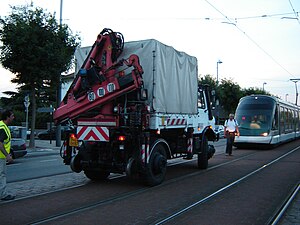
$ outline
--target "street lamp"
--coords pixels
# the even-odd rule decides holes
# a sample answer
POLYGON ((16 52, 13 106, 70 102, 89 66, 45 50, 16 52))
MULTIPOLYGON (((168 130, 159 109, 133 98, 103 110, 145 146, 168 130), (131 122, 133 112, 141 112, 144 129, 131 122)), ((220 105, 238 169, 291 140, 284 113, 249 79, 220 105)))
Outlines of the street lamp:
MULTIPOLYGON (((59 74, 59 80, 57 90, 57 108, 59 107, 61 100, 62 96, 61 95, 61 85, 62 87, 61 80, 61 74, 59 74)), ((56 145, 57 147, 61 146, 61 125, 59 124, 57 124, 56 131, 56 145)), ((62 12, 63 4, 63 0, 60 0, 60 17, 59 21, 60 29, 62 28, 62 12)))
POLYGON ((297 106, 298 94, 297 83, 300 79, 296 78, 298 79, 291 79, 289 80, 295 83, 296 96, 296 100, 295 103, 297 106))
MULTIPOLYGON (((218 125, 219 123, 219 99, 217 99, 218 103, 216 106, 217 114, 217 121, 216 121, 218 125)), ((216 88, 218 88, 218 68, 219 64, 224 63, 220 60, 218 60, 217 63, 217 77, 216 75, 217 80, 216 84, 216 88)))
POLYGON ((268 84, 265 82, 263 84, 263 92, 264 90, 264 85, 268 84))
POLYGON ((217 63, 217 86, 218 84, 218 68, 219 64, 224 63, 220 60, 218 60, 217 63))
POLYGON ((30 104, 30 102, 29 95, 27 94, 24 99, 24 103, 26 115, 26 134, 28 130, 28 108, 30 104))

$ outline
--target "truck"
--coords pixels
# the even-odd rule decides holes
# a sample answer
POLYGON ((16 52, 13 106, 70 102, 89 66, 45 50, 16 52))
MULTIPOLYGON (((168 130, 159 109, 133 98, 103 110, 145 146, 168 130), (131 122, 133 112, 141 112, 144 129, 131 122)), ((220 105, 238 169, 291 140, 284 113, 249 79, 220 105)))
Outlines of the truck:
POLYGON ((214 119, 212 112, 211 89, 207 86, 198 86, 198 66, 196 58, 153 39, 129 42, 125 42, 122 34, 106 28, 98 35, 96 40, 61 103, 54 113, 54 122, 59 124, 71 126, 73 129, 63 143, 61 151, 61 155, 65 164, 70 166, 74 172, 84 172, 87 177, 92 180, 104 180, 112 173, 126 174, 129 178, 139 179, 148 185, 153 186, 163 183, 166 173, 168 160, 178 158, 191 159, 197 154, 197 164, 199 169, 207 169, 209 160, 216 150, 207 141, 216 141, 217 137, 214 131, 214 119))

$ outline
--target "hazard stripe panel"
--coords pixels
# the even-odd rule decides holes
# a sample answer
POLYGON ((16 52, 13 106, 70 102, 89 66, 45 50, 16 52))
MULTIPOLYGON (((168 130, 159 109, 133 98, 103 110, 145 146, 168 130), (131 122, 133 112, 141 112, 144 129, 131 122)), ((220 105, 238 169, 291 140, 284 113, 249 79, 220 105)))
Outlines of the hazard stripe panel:
POLYGON ((77 129, 77 136, 78 140, 83 141, 103 141, 108 142, 109 140, 109 130, 107 127, 91 126, 78 126, 77 129))
POLYGON ((167 125, 170 126, 182 125, 186 125, 186 119, 167 119, 167 125))

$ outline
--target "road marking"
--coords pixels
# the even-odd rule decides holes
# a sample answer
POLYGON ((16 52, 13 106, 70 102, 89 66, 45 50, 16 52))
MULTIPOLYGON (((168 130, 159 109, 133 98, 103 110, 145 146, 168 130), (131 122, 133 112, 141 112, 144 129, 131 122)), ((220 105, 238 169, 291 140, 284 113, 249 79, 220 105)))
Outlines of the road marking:
POLYGON ((22 164, 23 163, 13 163, 12 164, 8 164, 6 165, 11 167, 12 166, 18 166, 22 164))
POLYGON ((47 160, 42 160, 39 162, 48 162, 57 161, 59 159, 51 159, 47 160))

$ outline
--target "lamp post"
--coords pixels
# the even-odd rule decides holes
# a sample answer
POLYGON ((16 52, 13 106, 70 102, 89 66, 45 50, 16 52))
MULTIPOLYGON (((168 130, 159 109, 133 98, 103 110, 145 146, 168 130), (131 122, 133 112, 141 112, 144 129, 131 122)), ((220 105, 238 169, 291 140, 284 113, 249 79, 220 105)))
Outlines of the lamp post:
POLYGON ((295 103, 297 106, 298 94, 297 83, 300 79, 291 79, 289 80, 295 83, 296 97, 295 103))
POLYGON ((28 110, 30 103, 29 95, 26 95, 24 99, 24 103, 26 115, 26 134, 27 136, 28 126, 28 110))
MULTIPOLYGON (((216 84, 216 88, 218 88, 218 77, 219 67, 218 69, 219 65, 219 64, 224 63, 220 60, 218 60, 217 63, 217 75, 216 76, 217 80, 216 84)), ((216 105, 217 113, 217 121, 216 121, 218 125, 219 123, 219 110, 220 104, 219 103, 219 99, 217 99, 218 104, 216 105)))
MULTIPOLYGON (((59 147, 61 146, 61 125, 59 124, 57 124, 56 129, 56 146, 59 147)), ((59 78, 57 92, 57 108, 59 107, 61 100, 61 74, 59 74, 59 78)), ((62 23, 62 14, 63 0, 60 0, 60 18, 59 23, 61 29, 62 23)))
POLYGON ((218 68, 219 64, 224 63, 220 60, 218 60, 217 63, 217 77, 216 75, 217 81, 217 87, 218 85, 218 68))
POLYGON ((263 83, 263 91, 265 91, 264 86, 265 85, 268 83, 264 82, 263 83))

